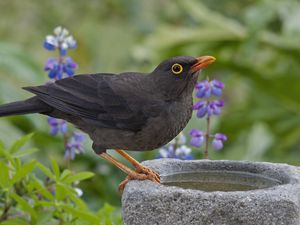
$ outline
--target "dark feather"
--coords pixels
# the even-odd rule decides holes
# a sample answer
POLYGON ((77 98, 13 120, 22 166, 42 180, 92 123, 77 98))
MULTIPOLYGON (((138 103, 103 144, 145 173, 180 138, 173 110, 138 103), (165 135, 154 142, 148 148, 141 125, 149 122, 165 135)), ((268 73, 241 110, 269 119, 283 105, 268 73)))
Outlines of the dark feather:
POLYGON ((48 105, 43 102, 36 97, 34 97, 23 101, 19 101, 6 104, 0 106, 0 117, 5 116, 15 115, 19 115, 33 113, 42 113, 47 112, 52 110, 52 108, 48 105))
POLYGON ((145 85, 143 83, 144 76, 132 76, 127 76, 126 74, 120 75, 96 74, 90 75, 79 75, 57 81, 51 84, 33 87, 26 87, 25 89, 37 95, 42 101, 56 109, 73 116, 77 116, 91 125, 100 127, 129 130, 136 132, 142 129, 149 118, 159 115, 163 106, 163 102, 145 94, 141 94, 145 85))

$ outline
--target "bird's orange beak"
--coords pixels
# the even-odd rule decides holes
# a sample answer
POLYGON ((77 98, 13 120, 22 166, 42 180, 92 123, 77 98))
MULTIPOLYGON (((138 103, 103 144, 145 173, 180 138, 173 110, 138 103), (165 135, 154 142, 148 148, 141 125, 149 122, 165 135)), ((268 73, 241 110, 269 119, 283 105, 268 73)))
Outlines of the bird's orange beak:
POLYGON ((192 64, 191 70, 193 73, 198 71, 203 68, 207 67, 208 65, 213 63, 216 59, 215 57, 211 56, 202 56, 200 57, 196 57, 197 61, 193 66, 192 64))

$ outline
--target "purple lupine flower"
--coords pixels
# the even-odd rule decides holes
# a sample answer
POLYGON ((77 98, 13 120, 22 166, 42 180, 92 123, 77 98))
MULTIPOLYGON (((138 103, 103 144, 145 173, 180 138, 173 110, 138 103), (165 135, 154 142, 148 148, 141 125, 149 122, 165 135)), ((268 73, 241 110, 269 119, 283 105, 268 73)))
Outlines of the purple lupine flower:
POLYGON ((185 145, 186 139, 185 135, 181 132, 178 136, 166 145, 159 149, 159 156, 158 154, 157 158, 173 158, 186 160, 193 159, 193 156, 190 154, 192 150, 185 145))
POLYGON ((44 70, 48 72, 48 77, 52 79, 61 79, 62 77, 62 68, 57 59, 53 58, 49 58, 46 63, 44 67, 44 70))
POLYGON ((79 154, 83 152, 83 145, 84 137, 83 133, 79 132, 80 131, 75 131, 69 141, 66 145, 65 153, 64 158, 66 160, 72 160, 75 158, 75 154, 79 154))
POLYGON ((209 102, 209 103, 207 107, 207 112, 208 116, 217 115, 219 115, 221 113, 221 109, 224 105, 224 101, 222 100, 216 100, 209 102))
POLYGON ((75 131, 74 133, 73 131, 73 137, 76 142, 83 142, 85 138, 83 133, 79 131, 75 131))
POLYGON ((191 129, 190 134, 192 138, 191 137, 190 143, 192 146, 197 147, 201 147, 203 145, 204 141, 204 133, 201 131, 197 129, 191 129))
POLYGON ((196 97, 201 98, 207 98, 209 97, 211 93, 211 89, 210 84, 208 80, 205 80, 198 82, 195 87, 196 91, 197 89, 196 96, 196 97))
POLYGON ((54 136, 58 134, 59 133, 66 134, 68 127, 66 121, 59 119, 57 119, 52 117, 48 117, 48 123, 50 126, 50 134, 54 136))
POLYGON ((219 115, 221 113, 221 109, 224 105, 224 101, 222 100, 214 100, 212 101, 200 101, 196 103, 193 107, 194 110, 197 110, 197 112, 196 114, 198 118, 203 118, 206 114, 209 116, 215 115, 219 115))
POLYGON ((174 150, 174 146, 165 146, 160 149, 159 150, 159 154, 157 158, 173 158, 185 160, 189 160, 193 159, 193 156, 189 153, 191 153, 191 148, 190 148, 185 145, 182 145, 175 149, 174 150))
POLYGON ((159 149, 159 154, 157 158, 174 158, 174 146, 172 145, 166 145, 159 149))
POLYGON ((224 84, 220 81, 216 80, 211 80, 213 81, 210 81, 211 90, 212 94, 218 97, 220 97, 222 94, 222 89, 224 88, 224 84))
POLYGON ((71 76, 74 75, 75 71, 78 67, 78 66, 75 61, 71 58, 69 57, 65 58, 68 49, 71 49, 76 47, 76 42, 73 37, 69 35, 69 31, 62 27, 58 27, 54 29, 54 34, 56 35, 50 35, 46 36, 46 38, 44 42, 44 47, 49 50, 58 50, 60 55, 59 59, 53 58, 49 58, 45 65, 44 69, 48 72, 48 74, 49 78, 57 80, 61 79, 67 76, 71 76))
POLYGON ((204 80, 199 82, 195 85, 196 93, 196 97, 199 98, 209 98, 211 95, 212 94, 218 97, 220 97, 222 94, 222 89, 224 88, 224 84, 220 81, 216 80, 208 81, 209 80, 204 80))
POLYGON ((184 145, 180 146, 180 147, 176 149, 175 153, 176 157, 174 158, 188 160, 194 159, 193 158, 191 154, 191 148, 190 148, 185 145, 184 145))
POLYGON ((214 136, 214 138, 212 142, 212 145, 215 150, 221 150, 223 147, 223 142, 227 140, 227 136, 221 133, 216 133, 214 136))
POLYGON ((65 63, 63 65, 63 70, 66 74, 70 76, 74 75, 75 71, 76 70, 78 66, 76 62, 74 62, 72 58, 68 57, 65 59, 65 63))
POLYGON ((222 92, 224 88, 224 84, 218 80, 211 80, 210 82, 208 78, 199 82, 195 85, 196 93, 196 97, 204 100, 199 101, 193 105, 193 110, 197 111, 196 115, 198 118, 202 118, 206 116, 207 120, 207 124, 205 133, 196 129, 192 129, 190 132, 191 137, 190 144, 196 147, 201 147, 205 141, 206 145, 205 146, 204 157, 208 159, 208 142, 210 137, 214 137, 212 143, 213 147, 217 150, 223 148, 223 142, 228 138, 222 134, 210 135, 210 120, 211 116, 216 115, 220 115, 221 109, 224 105, 224 100, 215 99, 217 100, 212 99, 211 100, 212 96, 218 97, 222 97, 222 92))
POLYGON ((195 105, 194 103, 193 109, 196 110, 197 110, 197 114, 196 114, 198 118, 201 118, 205 116, 207 112, 207 102, 205 101, 201 101, 197 102, 195 105))
MULTIPOLYGON (((74 75, 75 71, 79 66, 70 57, 66 57, 68 49, 72 49, 76 47, 76 42, 73 37, 69 34, 68 30, 59 26, 54 29, 54 35, 49 35, 45 37, 44 43, 44 47, 48 50, 56 50, 60 53, 58 58, 49 58, 44 66, 44 70, 48 72, 49 78, 55 80, 59 80, 68 76, 74 75)), ((48 122, 50 126, 50 132, 53 136, 59 133, 62 133, 66 142, 65 147, 65 159, 73 160, 76 153, 82 152, 82 144, 84 137, 81 132, 73 132, 71 138, 68 138, 67 131, 67 122, 63 120, 49 117, 48 122)))

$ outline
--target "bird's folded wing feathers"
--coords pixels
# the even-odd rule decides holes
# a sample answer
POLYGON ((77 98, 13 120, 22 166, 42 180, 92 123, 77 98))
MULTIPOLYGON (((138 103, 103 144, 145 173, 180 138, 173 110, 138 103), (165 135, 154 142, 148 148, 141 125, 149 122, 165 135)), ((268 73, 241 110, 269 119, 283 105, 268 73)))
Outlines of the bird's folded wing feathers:
POLYGON ((137 85, 139 76, 135 79, 124 76, 118 76, 106 74, 93 74, 91 75, 79 75, 57 81, 53 83, 45 85, 33 87, 25 87, 24 89, 29 91, 35 94, 43 101, 54 108, 71 115, 80 117, 88 123, 95 126, 108 128, 129 130, 135 132, 140 130, 147 122, 148 118, 158 116, 163 105, 161 101, 149 97, 149 95, 141 95, 142 90, 139 90, 137 85), (126 79, 126 82, 122 82, 122 79, 126 79))

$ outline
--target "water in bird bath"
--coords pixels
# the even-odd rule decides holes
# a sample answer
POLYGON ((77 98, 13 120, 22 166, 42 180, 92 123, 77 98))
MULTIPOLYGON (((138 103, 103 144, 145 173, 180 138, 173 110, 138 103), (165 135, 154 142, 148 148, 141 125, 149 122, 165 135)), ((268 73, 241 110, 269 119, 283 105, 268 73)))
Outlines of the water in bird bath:
POLYGON ((229 192, 230 191, 244 191, 258 189, 268 188, 273 186, 282 184, 281 181, 264 175, 241 171, 231 171, 209 170, 203 170, 201 171, 193 172, 175 173, 161 176, 162 184, 169 186, 175 186, 186 189, 190 189, 206 191, 206 192, 219 191, 229 192))

